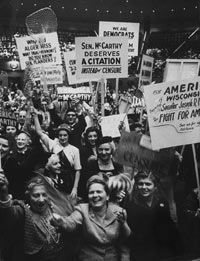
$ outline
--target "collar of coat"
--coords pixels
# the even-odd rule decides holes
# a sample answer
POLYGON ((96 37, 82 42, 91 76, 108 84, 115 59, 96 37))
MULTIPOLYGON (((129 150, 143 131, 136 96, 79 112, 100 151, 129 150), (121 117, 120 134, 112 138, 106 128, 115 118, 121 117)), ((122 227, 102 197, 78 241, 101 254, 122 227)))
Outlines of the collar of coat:
POLYGON ((109 202, 107 206, 106 214, 104 219, 104 223, 98 221, 97 217, 96 219, 95 211, 91 208, 90 208, 88 204, 82 204, 86 206, 83 207, 88 209, 86 210, 88 211, 90 220, 91 220, 99 226, 107 227, 108 226, 112 223, 117 219, 117 217, 116 213, 118 212, 122 212, 122 208, 117 205, 113 203, 109 202))

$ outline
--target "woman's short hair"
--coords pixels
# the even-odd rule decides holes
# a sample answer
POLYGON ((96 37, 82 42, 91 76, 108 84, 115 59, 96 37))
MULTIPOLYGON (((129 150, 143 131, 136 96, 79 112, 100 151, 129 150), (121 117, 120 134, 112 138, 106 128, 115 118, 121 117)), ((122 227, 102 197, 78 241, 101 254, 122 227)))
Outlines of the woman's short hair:
POLYGON ((86 187, 87 192, 89 192, 89 189, 92 184, 97 184, 95 183, 103 185, 105 191, 108 196, 110 193, 110 192, 107 181, 102 177, 98 175, 93 175, 93 176, 89 178, 87 182, 86 187))
POLYGON ((59 156, 56 154, 52 154, 48 159, 48 160, 45 166, 45 169, 50 170, 51 167, 54 161, 59 160, 59 156))
POLYGON ((46 184, 44 180, 44 179, 39 176, 37 176, 32 178, 27 182, 25 194, 27 200, 31 199, 30 198, 30 195, 34 188, 34 187, 39 186, 45 186, 43 187, 47 186, 44 184, 46 184))

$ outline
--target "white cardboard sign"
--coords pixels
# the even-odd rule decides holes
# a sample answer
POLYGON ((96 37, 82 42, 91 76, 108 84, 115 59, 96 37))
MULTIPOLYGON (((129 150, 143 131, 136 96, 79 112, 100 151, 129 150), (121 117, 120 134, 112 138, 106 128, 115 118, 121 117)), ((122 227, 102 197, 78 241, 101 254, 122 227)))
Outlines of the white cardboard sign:
POLYGON ((120 137, 121 135, 118 128, 120 124, 120 122, 124 120, 125 128, 126 131, 130 131, 128 121, 128 119, 125 113, 124 114, 110 115, 111 116, 102 117, 101 123, 100 123, 103 136, 110 136, 114 138, 116 137, 120 137))
POLYGON ((74 88, 70 87, 57 87, 57 91, 59 100, 66 100, 74 98, 79 98, 85 101, 87 101, 91 100, 92 94, 90 90, 90 87, 83 86, 81 87, 74 88))
POLYGON ((43 85, 44 83, 49 84, 62 84, 63 82, 63 72, 61 64, 56 66, 46 67, 41 70, 40 67, 32 69, 32 73, 31 75, 32 79, 35 83, 38 81, 43 85))
POLYGON ((154 149, 158 149, 196 143, 200 142, 200 77, 174 82, 168 82, 157 84, 153 84, 148 86, 144 86, 144 93, 145 101, 147 108, 148 117, 153 150, 154 149))
MULTIPOLYGON (((65 52, 63 53, 64 55, 65 64, 67 73, 68 81, 70 85, 83 83, 84 82, 88 82, 92 80, 87 79, 79 79, 78 81, 76 74, 77 69, 76 62, 76 51, 74 50, 71 51, 65 52)), ((93 81, 98 81, 97 79, 93 79, 93 81)))
POLYGON ((106 78, 104 79, 113 78, 128 77, 128 38, 123 37, 76 37, 75 40, 76 50, 77 72, 77 79, 87 79, 106 78))
POLYGON ((62 63, 59 45, 57 33, 53 32, 54 33, 38 34, 31 36, 19 37, 15 37, 19 54, 20 61, 21 67, 24 70, 29 65, 33 67, 50 66, 60 64, 62 63))
POLYGON ((143 54, 142 59, 140 72, 139 81, 140 90, 143 92, 143 86, 146 85, 150 85, 152 81, 152 74, 153 70, 154 58, 147 55, 143 54))
POLYGON ((138 54, 139 31, 139 29, 140 23, 134 23, 116 22, 100 21, 99 24, 99 36, 108 37, 118 36, 121 37, 128 37, 128 55, 131 56, 137 56, 138 54))

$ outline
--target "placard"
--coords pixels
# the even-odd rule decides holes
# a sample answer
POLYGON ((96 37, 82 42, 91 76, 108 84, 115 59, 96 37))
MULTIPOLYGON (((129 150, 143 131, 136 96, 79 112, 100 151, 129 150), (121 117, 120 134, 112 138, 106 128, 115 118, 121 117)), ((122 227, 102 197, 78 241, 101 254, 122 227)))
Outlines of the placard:
POLYGON ((145 101, 147 108, 148 117, 153 149, 158 149, 196 143, 200 142, 200 77, 174 82, 169 82, 149 85, 144 87, 144 93, 145 101))
POLYGON ((92 94, 89 87, 81 86, 83 87, 78 87, 74 88, 70 87, 57 87, 58 99, 61 101, 67 100, 69 99, 78 98, 85 101, 90 101, 92 96, 92 94))
POLYGON ((128 38, 116 37, 76 37, 75 40, 76 50, 77 72, 77 79, 91 79, 104 78, 106 79, 111 78, 128 77, 128 38))
POLYGON ((140 72, 139 79, 139 87, 142 92, 143 92, 143 86, 146 85, 150 85, 152 81, 152 74, 153 70, 154 58, 147 55, 143 54, 142 59, 140 72))
POLYGON ((39 34, 33 35, 35 36, 15 37, 15 38, 19 54, 20 62, 22 70, 23 70, 28 66, 37 67, 41 67, 41 65, 46 66, 50 66, 60 64, 62 63, 59 45, 57 33, 53 32, 54 33, 39 34))
POLYGON ((123 37, 128 37, 128 55, 131 56, 137 56, 138 54, 139 33, 139 28, 140 24, 138 23, 132 23, 116 22, 100 21, 99 24, 99 36, 108 37, 118 36, 123 37))
MULTIPOLYGON (((68 80, 68 82, 70 85, 77 84, 85 82, 89 82, 91 80, 87 79, 77 79, 76 73, 77 69, 76 62, 76 51, 74 50, 72 51, 64 52, 64 57, 66 68, 68 80)), ((93 81, 99 81, 94 79, 93 79, 93 81)))
POLYGON ((49 84, 62 84, 63 82, 63 73, 62 66, 60 65, 56 65, 58 66, 45 67, 42 71, 41 68, 32 68, 32 72, 31 76, 34 83, 39 82, 43 85, 44 83, 49 84), (45 76, 45 80, 44 78, 45 76))
POLYGON ((111 116, 102 117, 102 118, 100 123, 103 136, 110 136, 114 138, 116 137, 120 137, 121 135, 119 131, 119 126, 121 121, 124 121, 125 129, 126 131, 130 131, 127 115, 124 113, 125 114, 109 115, 111 116))
POLYGON ((184 79, 193 78, 194 78, 200 75, 200 60, 198 59, 167 59, 164 73, 164 82, 171 81, 176 81, 184 79))
POLYGON ((12 126, 17 127, 17 121, 16 117, 14 113, 8 111, 0 110, 0 127, 1 125, 8 126, 12 126))

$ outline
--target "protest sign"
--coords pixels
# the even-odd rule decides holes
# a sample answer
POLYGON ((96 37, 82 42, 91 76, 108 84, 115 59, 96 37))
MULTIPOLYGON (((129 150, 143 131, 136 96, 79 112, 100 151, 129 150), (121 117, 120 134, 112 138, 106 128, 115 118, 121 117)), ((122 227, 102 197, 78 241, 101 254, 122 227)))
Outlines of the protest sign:
POLYGON ((150 85, 152 81, 152 74, 153 70, 154 58, 143 54, 142 59, 140 72, 139 79, 139 87, 142 92, 143 92, 143 86, 146 85, 150 85))
POLYGON ((136 56, 138 55, 138 51, 139 33, 139 23, 132 23, 116 22, 112 22, 100 21, 99 24, 99 36, 108 37, 118 36, 123 37, 128 37, 128 55, 131 56, 136 56))
POLYGON ((3 110, 0 110, 0 126, 12 126, 17 127, 17 120, 15 114, 11 112, 3 110))
POLYGON ((165 149, 158 151, 153 151, 151 147, 151 143, 148 136, 132 131, 130 132, 123 132, 115 152, 114 157, 115 160, 122 165, 134 167, 139 170, 140 169, 147 169, 155 171, 160 175, 167 172, 165 171, 169 168, 173 158, 174 158, 174 149, 165 149))
POLYGON ((197 77, 199 75, 200 61, 199 59, 167 59, 164 73, 164 82, 169 81, 176 81, 184 79, 193 78, 197 77))
POLYGON ((41 67, 41 65, 48 66, 56 65, 62 63, 59 45, 57 33, 53 31, 53 33, 42 34, 38 34, 33 36, 17 37, 15 37, 18 51, 19 53, 20 62, 22 70, 23 70, 27 67, 25 66, 41 67))
POLYGON ((92 94, 89 87, 82 86, 82 87, 73 88, 71 87, 57 87, 58 98, 61 102, 62 101, 70 99, 78 98, 85 101, 90 101, 92 96, 92 94))
POLYGON ((44 78, 45 76, 45 80, 46 84, 62 84, 63 82, 63 73, 61 64, 56 66, 46 67, 43 70, 43 71, 39 68, 33 68, 32 70, 32 74, 31 74, 33 82, 35 83, 38 82, 43 85, 44 83, 44 78))
POLYGON ((116 37, 76 37, 75 40, 76 49, 77 71, 77 79, 90 79, 105 78, 105 79, 109 78, 128 77, 128 38, 116 37))
MULTIPOLYGON (((76 76, 77 67, 76 64, 76 51, 74 50, 71 51, 62 53, 64 54, 64 56, 65 64, 67 73, 68 81, 70 85, 77 84, 85 82, 89 82, 91 80, 87 79, 80 79, 78 80, 76 76)), ((94 79, 93 79, 93 81, 99 81, 94 79)))
POLYGON ((174 82, 169 82, 149 85, 144 87, 144 93, 145 101, 147 108, 152 145, 153 149, 157 149, 171 147, 188 144, 200 142, 200 77, 174 82))
POLYGON ((119 126, 121 121, 123 121, 125 126, 125 130, 128 131, 130 131, 128 121, 127 115, 124 113, 125 114, 120 114, 103 117, 102 118, 101 123, 100 123, 103 136, 110 136, 114 138, 116 137, 120 137, 121 135, 119 131, 119 126))

